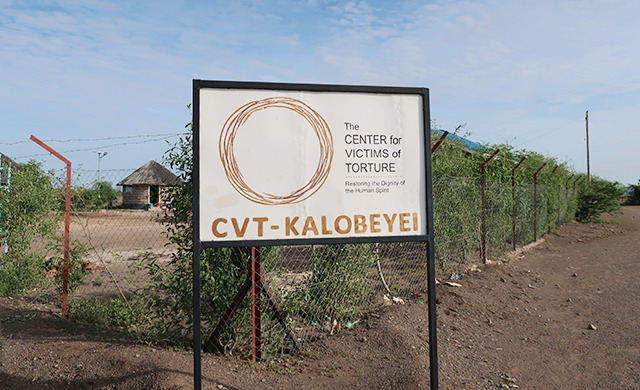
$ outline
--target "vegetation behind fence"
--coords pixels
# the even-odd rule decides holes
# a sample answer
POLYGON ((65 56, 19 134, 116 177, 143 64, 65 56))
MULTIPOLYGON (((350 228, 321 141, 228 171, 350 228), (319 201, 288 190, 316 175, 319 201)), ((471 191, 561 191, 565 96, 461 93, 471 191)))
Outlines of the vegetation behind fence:
MULTIPOLYGON (((142 341, 189 346, 191 338, 192 293, 191 190, 191 135, 187 135, 169 149, 163 162, 185 181, 182 185, 171 187, 158 202, 137 210, 119 209, 123 189, 114 185, 130 174, 132 170, 76 171, 73 176, 70 273, 70 315, 76 319, 124 327, 142 341)), ((434 223, 437 272, 441 279, 481 262, 483 215, 488 259, 501 259, 514 245, 523 246, 579 215, 585 219, 596 218, 599 213, 613 211, 621 186, 597 178, 593 186, 564 163, 534 152, 516 151, 508 145, 490 145, 474 151, 447 139, 433 154, 434 223), (485 206, 482 210, 481 164, 485 163, 485 206), (497 148, 501 151, 488 164, 486 160, 497 148), (603 193, 608 202, 594 196, 603 193), (586 207, 580 199, 591 199, 586 207)), ((379 307, 414 300, 427 289, 427 246, 421 243, 303 246, 265 248, 262 253, 266 288, 263 298, 263 351, 274 355, 295 350, 308 342, 357 325, 364 314, 379 307)), ((7 253, 0 256, 0 292, 4 295, 26 294, 55 301, 59 299, 61 256, 61 210, 64 179, 52 172, 43 173, 37 164, 31 163, 14 175, 11 191, 0 191, 0 230, 7 238, 7 253)), ((205 249, 202 254, 202 309, 205 350, 248 355, 250 343, 250 296, 241 294, 247 286, 249 253, 245 248, 205 249), (235 315, 226 315, 235 306, 235 315)))

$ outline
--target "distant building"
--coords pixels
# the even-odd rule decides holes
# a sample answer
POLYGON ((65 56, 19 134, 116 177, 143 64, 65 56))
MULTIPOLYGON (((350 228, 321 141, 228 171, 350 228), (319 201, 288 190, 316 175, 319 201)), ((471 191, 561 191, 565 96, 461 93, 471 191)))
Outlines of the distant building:
POLYGON ((144 208, 153 205, 159 204, 163 202, 163 192, 169 187, 181 184, 184 181, 155 161, 150 161, 116 184, 122 187, 123 198, 122 205, 123 208, 144 208))
POLYGON ((19 165, 13 160, 4 154, 0 153, 0 167, 4 169, 0 169, 0 185, 6 186, 10 179, 10 172, 14 172, 19 169, 19 165))

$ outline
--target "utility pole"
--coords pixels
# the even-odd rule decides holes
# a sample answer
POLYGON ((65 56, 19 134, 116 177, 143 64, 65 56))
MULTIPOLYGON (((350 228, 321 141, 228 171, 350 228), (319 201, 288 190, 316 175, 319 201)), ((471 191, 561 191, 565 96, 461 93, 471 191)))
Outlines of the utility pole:
POLYGON ((587 159, 587 170, 588 182, 591 183, 590 162, 589 140, 589 118, 588 109, 586 112, 586 119, 585 117, 586 123, 586 139, 587 159))
POLYGON ((104 151, 97 151, 98 161, 98 166, 96 179, 96 183, 101 181, 102 178, 101 177, 100 162, 101 158, 102 158, 108 154, 108 152, 104 151))

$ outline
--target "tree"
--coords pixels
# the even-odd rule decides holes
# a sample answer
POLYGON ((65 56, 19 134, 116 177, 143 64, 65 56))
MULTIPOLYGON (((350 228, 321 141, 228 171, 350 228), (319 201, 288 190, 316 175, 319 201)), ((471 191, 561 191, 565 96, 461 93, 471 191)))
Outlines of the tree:
MULTIPOLYGON (((109 182, 104 181, 94 183, 91 187, 78 186, 71 189, 71 206, 73 210, 93 210, 113 207, 113 204, 120 195, 119 191, 113 188, 109 182)), ((58 203, 58 210, 62 211, 65 207, 65 198, 66 194, 64 186, 57 189, 58 203)))
MULTIPOLYGON (((166 224, 169 241, 177 247, 168 264, 157 264, 155 259, 148 259, 142 264, 150 274, 152 281, 145 291, 145 299, 154 307, 160 329, 154 330, 175 342, 188 344, 192 332, 188 324, 192 323, 193 302, 192 297, 192 251, 193 245, 192 210, 193 172, 192 149, 192 127, 190 122, 187 126, 189 133, 177 141, 166 153, 164 157, 165 163, 183 179, 183 183, 168 189, 166 193, 166 224)), ((201 271, 202 319, 205 325, 203 333, 209 332, 217 319, 221 317, 233 299, 247 272, 248 252, 247 248, 212 248, 201 251, 201 271)), ((223 337, 234 338, 238 326, 247 326, 231 323, 223 337)), ((237 315, 234 321, 243 319, 237 315)))

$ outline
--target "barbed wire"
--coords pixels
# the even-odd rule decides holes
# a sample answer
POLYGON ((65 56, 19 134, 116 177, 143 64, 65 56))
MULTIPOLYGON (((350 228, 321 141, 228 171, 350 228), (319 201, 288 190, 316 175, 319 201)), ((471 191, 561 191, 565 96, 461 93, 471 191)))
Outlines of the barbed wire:
MULTIPOLYGON (((188 133, 169 133, 171 134, 160 138, 155 139, 138 141, 134 142, 125 142, 106 145, 66 150, 61 151, 60 153, 70 153, 86 151, 94 151, 100 149, 106 149, 114 147, 129 145, 140 144, 154 142, 163 141, 183 135, 188 133)), ((39 153, 28 155, 15 157, 16 160, 20 159, 36 157, 43 156, 48 156, 50 153, 39 153)), ((126 137, 110 137, 112 138, 96 139, 91 140, 100 140, 113 139, 128 138, 126 137)), ((47 142, 56 142, 56 140, 50 140, 47 142)), ((66 142, 68 141, 62 141, 58 140, 57 142, 66 142)), ((132 136, 129 138, 138 137, 140 136, 132 136)))
MULTIPOLYGON (((148 134, 140 135, 122 136, 112 137, 90 138, 61 139, 47 139, 41 140, 44 142, 56 142, 60 143, 79 142, 103 141, 107 140, 124 139, 142 138, 165 137, 172 136, 185 135, 189 133, 168 133, 148 134)), ((15 145, 33 142, 27 138, 26 140, 15 141, 11 142, 1 142, 0 140, 0 145, 9 145, 7 146, 15 145)))

